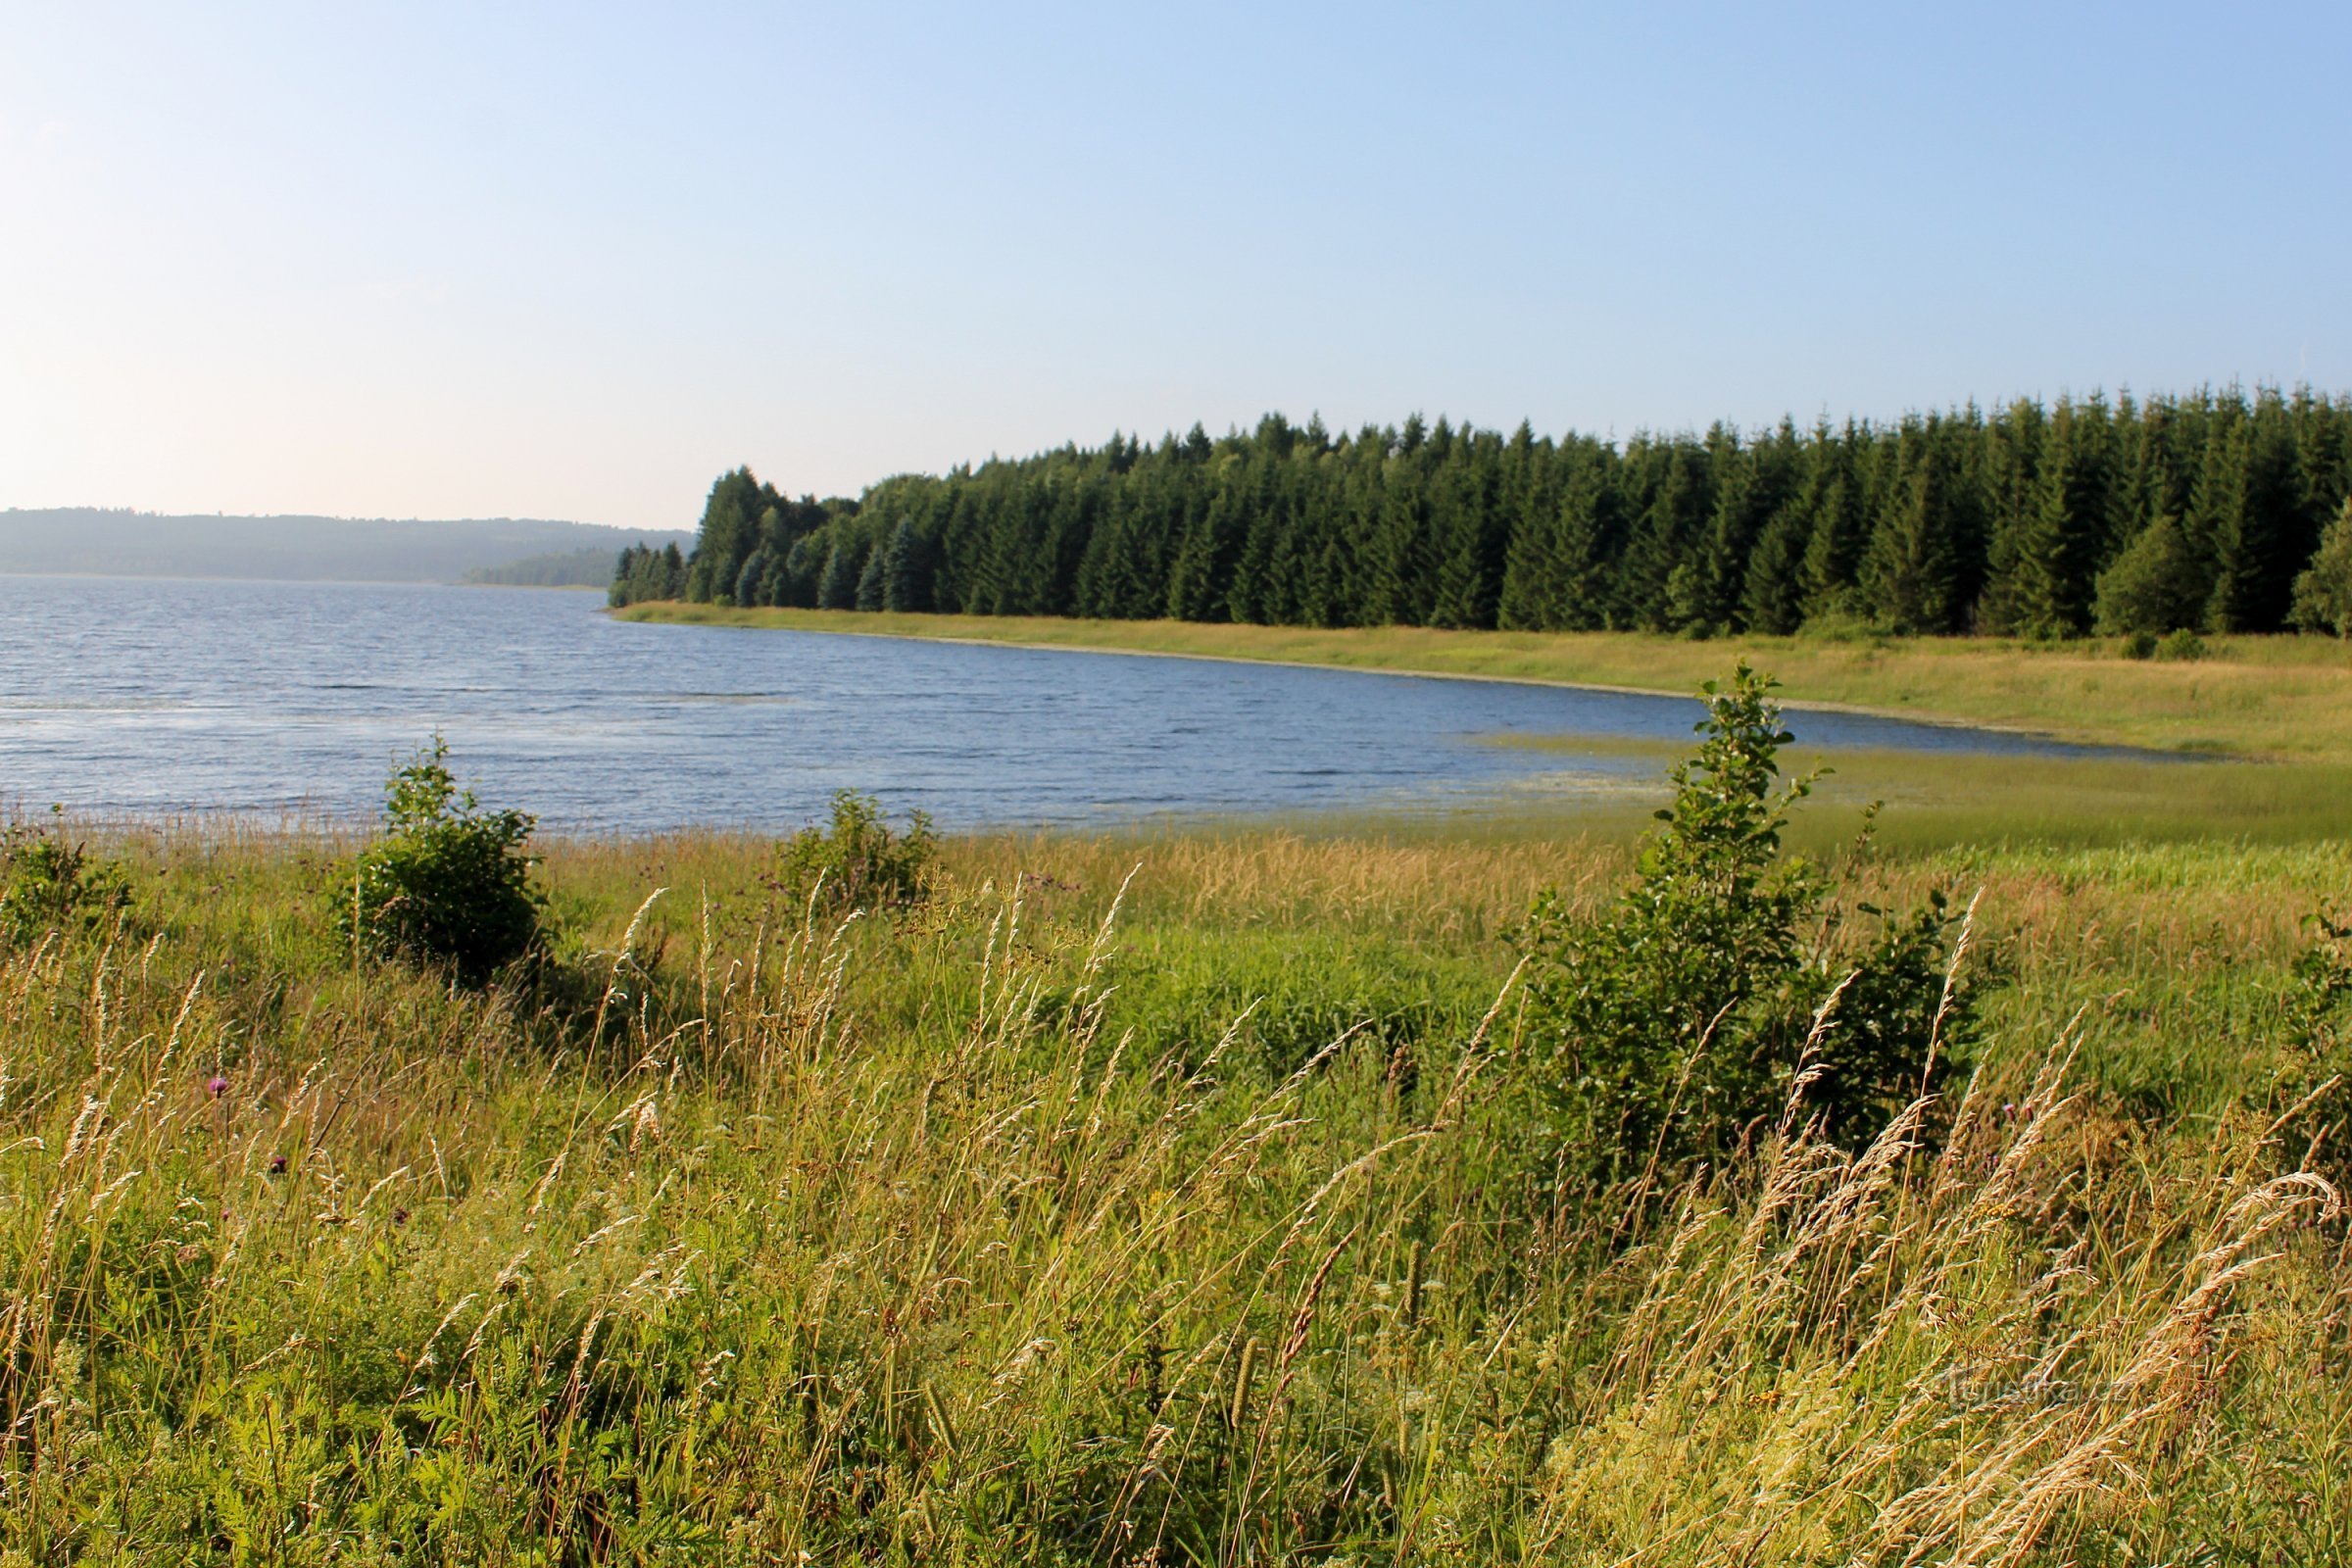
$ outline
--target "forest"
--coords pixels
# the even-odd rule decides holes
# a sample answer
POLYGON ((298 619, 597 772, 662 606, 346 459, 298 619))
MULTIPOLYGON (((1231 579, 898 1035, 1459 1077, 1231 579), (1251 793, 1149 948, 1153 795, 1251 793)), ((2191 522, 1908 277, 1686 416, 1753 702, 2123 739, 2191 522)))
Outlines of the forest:
POLYGON ((1136 438, 880 480, 858 498, 794 498, 739 467, 712 485, 694 550, 625 550, 610 592, 612 605, 674 599, 713 604, 1282 624, 1779 634, 1847 625, 1913 634, 1979 633, 2052 638, 2097 633, 2352 631, 2352 395, 2238 387, 2147 397, 2092 395, 1813 424, 1606 439, 1490 430, 1418 416, 1347 434, 1269 414, 1250 432, 1136 438))

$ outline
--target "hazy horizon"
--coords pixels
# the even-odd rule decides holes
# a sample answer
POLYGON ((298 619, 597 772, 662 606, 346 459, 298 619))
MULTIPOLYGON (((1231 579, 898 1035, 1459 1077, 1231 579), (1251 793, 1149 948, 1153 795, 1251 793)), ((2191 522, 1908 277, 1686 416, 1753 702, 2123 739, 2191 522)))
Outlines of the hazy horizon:
POLYGON ((1845 5, 1765 14, 1720 4, 1655 8, 1190 8, 1180 13, 949 8, 505 12, 453 7, 49 9, 16 20, 0 71, 0 195, 15 216, 0 283, 19 305, 0 341, 0 508, 125 507, 167 514, 564 518, 627 528, 689 528, 713 476, 743 463, 790 493, 854 494, 880 477, 1137 432, 1247 426, 1271 409, 1344 429, 1410 415, 1600 434, 1866 416, 2034 396, 2267 383, 2352 387, 2352 335, 2331 262, 2352 238, 2352 172, 2327 154, 2352 122, 2332 76, 2352 40, 2352 13, 2294 4, 2215 23, 2183 6, 1923 15, 1845 5))

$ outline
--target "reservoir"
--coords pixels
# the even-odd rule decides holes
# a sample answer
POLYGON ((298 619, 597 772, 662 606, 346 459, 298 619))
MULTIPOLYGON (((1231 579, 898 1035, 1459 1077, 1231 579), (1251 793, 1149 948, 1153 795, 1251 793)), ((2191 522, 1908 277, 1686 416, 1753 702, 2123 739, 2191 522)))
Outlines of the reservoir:
MULTIPOLYGON (((840 788, 873 793, 893 814, 924 809, 944 827, 1108 826, 1217 815, 1446 810, 1624 797, 1659 777, 1657 742, 1684 743, 1703 710, 1695 700, 1534 685, 855 636, 614 622, 594 593, 472 587, 0 576, 0 810, 42 811, 52 803, 101 817, 214 811, 364 819, 379 808, 384 773, 439 730, 450 743, 452 768, 489 804, 534 811, 549 830, 645 832, 702 826, 777 832, 808 823, 840 788), (1589 738, 1592 749, 1495 745, 1510 736, 1589 738)), ((1808 746, 2005 753, 2070 751, 2030 737, 1845 713, 1791 710, 1787 722, 1808 746)))

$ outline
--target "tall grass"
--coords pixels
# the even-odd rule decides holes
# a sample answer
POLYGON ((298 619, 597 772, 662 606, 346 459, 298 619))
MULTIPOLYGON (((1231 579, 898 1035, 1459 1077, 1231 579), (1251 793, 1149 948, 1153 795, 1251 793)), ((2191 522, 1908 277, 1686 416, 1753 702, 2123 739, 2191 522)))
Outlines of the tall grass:
MULTIPOLYGON (((178 838, 124 845, 143 892, 129 919, 0 954, 0 1549, 25 1561, 448 1562, 730 1561, 2338 1562, 2350 1542, 2343 1244, 2335 1198, 2233 1081, 2196 1092, 2179 1121, 2101 1088, 2099 985, 2173 970, 2201 1011, 2139 1024, 2181 1053, 2231 1007, 2198 988, 2294 941, 2260 871, 2185 853, 1980 862, 1993 918, 1971 951, 2013 982, 1999 1045, 1931 1148, 1917 1106, 1860 1155, 1838 1153, 1792 1113, 1746 1167, 1702 1174, 1629 1247, 1603 1209, 1560 1201, 1526 1158, 1533 1130, 1506 953, 1494 939, 1535 877, 1605 893, 1623 858, 1569 842, 1527 853, 1244 835, 1173 842, 1004 840, 951 844, 946 895, 920 911, 830 921, 764 892, 750 846, 703 841, 557 848, 549 868, 589 990, 558 1013, 354 957, 315 908, 333 846, 178 838), (1377 986, 1225 994, 1180 982, 1319 940, 1378 975, 1408 958, 1437 1013, 1383 1029, 1377 986), (1259 1014, 1330 1024, 1301 1058, 1259 1014)), ((2323 884, 2343 868, 2322 853, 2291 873, 2323 884)), ((1954 866, 1886 865, 1887 887, 1954 866)))

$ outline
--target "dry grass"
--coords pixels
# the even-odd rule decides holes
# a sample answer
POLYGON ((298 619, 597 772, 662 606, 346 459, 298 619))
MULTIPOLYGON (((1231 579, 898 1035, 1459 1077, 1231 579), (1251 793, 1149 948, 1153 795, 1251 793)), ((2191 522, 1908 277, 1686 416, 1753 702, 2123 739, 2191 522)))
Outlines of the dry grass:
MULTIPOLYGON (((1533 1109, 1496 931, 1544 879, 1607 896, 1624 851, 1568 839, 1522 848, 1238 833, 1188 839, 958 841, 942 899, 912 916, 813 923, 759 884, 761 848, 717 838, 555 847, 546 872, 577 927, 575 1021, 349 960, 307 907, 333 845, 159 838, 117 846, 140 867, 144 923, 0 955, 0 1547, 29 1561, 1517 1561, 1562 1563, 2340 1561, 2352 1542, 2352 1498, 2330 1465, 2350 1421, 2343 1234, 2330 1192, 2234 1090, 2154 1120, 2103 1090, 2102 998, 2168 978, 2196 997, 2293 952, 2292 890, 2347 886, 2342 850, 1979 853, 1858 867, 1864 893, 1967 873, 1988 885, 1978 954, 2010 986, 2001 1040, 1940 1150, 1922 1143, 1923 1105, 1857 1156, 1815 1142, 1797 1112, 1747 1167, 1696 1181, 1629 1251, 1525 1164, 1533 1109), (1451 956, 1477 1003, 1460 1030, 1399 1056, 1345 1034, 1298 1070, 1268 1068, 1228 1014, 1157 1036, 1133 952, 1240 941, 1293 954, 1312 940, 1451 956)), ((2158 1054, 2208 1050, 2194 1006, 2161 1024, 2158 1054)))

